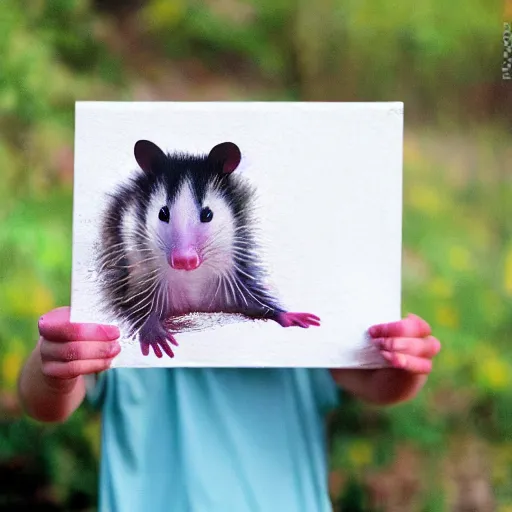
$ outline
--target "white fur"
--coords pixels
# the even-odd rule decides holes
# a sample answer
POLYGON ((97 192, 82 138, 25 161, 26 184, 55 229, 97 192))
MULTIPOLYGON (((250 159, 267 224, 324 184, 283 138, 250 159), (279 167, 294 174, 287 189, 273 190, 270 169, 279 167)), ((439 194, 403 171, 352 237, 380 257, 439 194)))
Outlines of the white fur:
POLYGON ((189 181, 181 186, 172 205, 167 204, 164 191, 160 191, 152 200, 148 213, 147 229, 155 240, 155 250, 160 256, 158 261, 167 282, 167 296, 171 314, 198 311, 217 311, 233 302, 233 292, 235 285, 226 284, 219 287, 219 278, 228 273, 232 273, 234 264, 232 247, 235 235, 235 225, 232 213, 225 198, 212 185, 207 191, 203 204, 198 206, 189 181), (197 251, 202 261, 200 267, 191 271, 173 269, 168 262, 171 251, 177 247, 182 248, 190 247, 197 251), (200 211, 202 207, 209 207, 214 213, 211 222, 205 223, 200 222, 200 211), (168 224, 159 220, 158 215, 161 208, 166 204, 170 208, 170 220, 168 224))

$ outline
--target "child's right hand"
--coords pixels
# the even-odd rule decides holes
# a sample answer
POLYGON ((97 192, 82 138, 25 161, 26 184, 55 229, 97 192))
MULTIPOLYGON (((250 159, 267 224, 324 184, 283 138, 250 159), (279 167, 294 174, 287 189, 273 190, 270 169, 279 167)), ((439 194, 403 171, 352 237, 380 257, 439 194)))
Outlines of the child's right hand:
POLYGON ((109 368, 114 357, 118 355, 121 349, 118 340, 120 333, 116 326, 80 323, 70 323, 70 307, 64 307, 55 309, 42 316, 38 324, 40 336, 39 345, 42 363, 43 374, 51 379, 67 380, 74 379, 82 375, 97 373, 109 368))

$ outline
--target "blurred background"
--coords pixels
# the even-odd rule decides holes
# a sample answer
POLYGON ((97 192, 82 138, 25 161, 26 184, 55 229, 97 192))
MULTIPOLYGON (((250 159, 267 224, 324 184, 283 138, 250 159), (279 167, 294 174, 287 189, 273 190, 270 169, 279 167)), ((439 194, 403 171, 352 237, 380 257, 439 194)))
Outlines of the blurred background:
POLYGON ((384 0, 132 0, 1 0, 0 13, 0 510, 95 511, 99 444, 99 418, 85 405, 65 425, 44 426, 22 417, 14 392, 19 369, 36 342, 38 316, 54 307, 70 303, 74 100, 210 100, 405 101, 404 192, 403 312, 415 312, 428 320, 444 345, 425 393, 409 404, 381 410, 347 400, 329 421, 332 502, 336 511, 512 511, 512 81, 502 80, 504 21, 512 21, 512 11, 496 0, 391 2, 384 0))

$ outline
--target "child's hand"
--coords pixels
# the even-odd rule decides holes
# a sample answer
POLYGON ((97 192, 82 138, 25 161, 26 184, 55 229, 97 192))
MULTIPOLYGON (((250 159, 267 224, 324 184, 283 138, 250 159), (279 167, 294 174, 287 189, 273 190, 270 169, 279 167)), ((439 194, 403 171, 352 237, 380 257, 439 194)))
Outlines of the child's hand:
POLYGON ((432 369, 432 359, 440 352, 441 344, 435 337, 431 336, 431 328, 427 322, 415 315, 410 314, 403 320, 391 323, 376 325, 370 328, 369 333, 380 350, 381 355, 389 362, 392 367, 418 374, 429 374, 432 369))
POLYGON ((53 310, 41 317, 38 325, 41 338, 39 342, 43 374, 51 379, 70 380, 82 375, 96 373, 108 369, 113 359, 121 350, 118 342, 116 341, 120 334, 117 327, 105 325, 79 323, 70 323, 69 318, 70 313, 68 307, 53 310))

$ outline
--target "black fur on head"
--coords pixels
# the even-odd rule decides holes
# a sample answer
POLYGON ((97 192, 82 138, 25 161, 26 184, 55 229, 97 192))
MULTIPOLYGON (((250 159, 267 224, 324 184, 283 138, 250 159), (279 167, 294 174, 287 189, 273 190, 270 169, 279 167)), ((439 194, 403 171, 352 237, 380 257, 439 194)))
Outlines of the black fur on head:
POLYGON ((181 153, 165 154, 157 145, 147 140, 138 140, 134 147, 134 155, 136 160, 143 172, 136 175, 133 180, 133 184, 127 192, 132 193, 136 190, 138 195, 141 218, 145 218, 147 208, 152 195, 159 186, 164 185, 167 191, 169 202, 172 202, 181 185, 185 179, 190 179, 198 204, 202 203, 208 186, 213 182, 224 195, 231 206, 234 214, 243 224, 246 219, 244 214, 250 208, 254 191, 245 183, 231 176, 240 164, 241 158, 241 152, 237 145, 231 142, 223 142, 213 147, 208 154, 196 155, 181 153))

